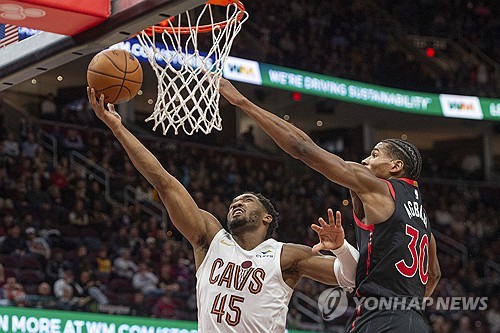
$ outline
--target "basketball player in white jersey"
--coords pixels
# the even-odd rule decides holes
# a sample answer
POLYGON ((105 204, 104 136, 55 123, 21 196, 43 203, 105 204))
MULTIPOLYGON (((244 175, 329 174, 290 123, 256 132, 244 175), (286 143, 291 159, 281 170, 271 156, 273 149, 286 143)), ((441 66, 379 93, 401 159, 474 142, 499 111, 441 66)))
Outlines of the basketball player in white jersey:
POLYGON ((193 246, 196 269, 199 331, 203 333, 216 332, 257 333, 284 332, 289 301, 294 287, 302 277, 308 277, 326 284, 350 288, 354 287, 358 253, 344 238, 340 212, 334 217, 333 211, 328 211, 329 225, 320 217, 320 225, 313 225, 321 241, 312 249, 304 245, 280 243, 270 237, 277 226, 277 214, 270 201, 260 194, 245 193, 232 200, 227 216, 229 232, 223 229, 220 223, 212 214, 200 209, 181 183, 164 169, 159 162, 123 125, 112 104, 106 110, 102 94, 98 101, 92 88, 88 93, 88 98, 97 116, 107 125, 124 148, 136 168, 157 190, 175 226, 193 246), (316 253, 323 248, 333 249, 335 256, 323 256, 316 253))

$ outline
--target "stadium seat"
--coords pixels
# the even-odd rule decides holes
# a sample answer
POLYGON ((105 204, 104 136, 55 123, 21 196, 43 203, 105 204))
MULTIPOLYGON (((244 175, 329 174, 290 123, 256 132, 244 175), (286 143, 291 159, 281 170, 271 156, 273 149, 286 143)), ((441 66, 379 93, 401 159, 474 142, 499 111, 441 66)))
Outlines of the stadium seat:
POLYGON ((39 271, 35 270, 28 270, 24 269, 26 270, 20 270, 18 273, 18 281, 22 284, 39 284, 39 283, 44 281, 44 274, 39 271))
POLYGON ((31 270, 41 271, 43 267, 41 263, 37 257, 33 255, 27 254, 20 257, 19 266, 20 269, 22 270, 26 269, 31 270))
POLYGON ((133 288, 130 281, 126 279, 122 278, 115 278, 110 281, 109 286, 108 286, 111 291, 119 293, 124 293, 133 291, 133 288))
POLYGON ((5 277, 6 279, 10 277, 16 277, 17 279, 17 270, 14 268, 12 268, 6 267, 4 270, 5 277))
POLYGON ((18 261, 19 259, 17 255, 13 254, 4 254, 0 255, 0 262, 4 267, 9 268, 17 268, 18 261))

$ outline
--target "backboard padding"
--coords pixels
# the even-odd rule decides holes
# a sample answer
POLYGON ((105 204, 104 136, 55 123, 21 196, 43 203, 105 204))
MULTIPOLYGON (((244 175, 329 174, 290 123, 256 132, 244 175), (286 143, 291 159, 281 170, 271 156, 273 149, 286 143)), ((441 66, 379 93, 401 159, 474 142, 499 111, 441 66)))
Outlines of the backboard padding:
POLYGON ((71 37, 44 32, 19 42, 0 49, 0 92, 12 86, 34 77, 48 70, 52 69, 86 55, 94 53, 121 41, 138 32, 163 20, 167 17, 179 14, 187 10, 203 4, 206 0, 121 0, 112 2, 112 14, 108 20, 78 35, 71 37))

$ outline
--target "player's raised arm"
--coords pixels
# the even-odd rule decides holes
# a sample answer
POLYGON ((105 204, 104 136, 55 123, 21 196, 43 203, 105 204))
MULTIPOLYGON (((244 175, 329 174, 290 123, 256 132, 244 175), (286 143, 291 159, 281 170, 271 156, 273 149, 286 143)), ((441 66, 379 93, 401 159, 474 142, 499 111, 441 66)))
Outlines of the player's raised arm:
POLYGON ((153 186, 157 189, 162 200, 175 226, 188 240, 196 250, 200 246, 208 246, 213 237, 222 227, 215 217, 199 208, 189 193, 179 181, 165 170, 153 154, 143 146, 141 142, 129 131, 125 127, 122 123, 120 117, 112 104, 108 104, 109 111, 105 108, 103 94, 97 101, 94 89, 88 89, 88 98, 98 118, 102 120, 112 131, 127 153, 132 162, 137 169, 148 181, 153 186))
POLYGON ((227 80, 223 78, 220 83, 220 92, 230 103, 238 107, 255 120, 258 124, 282 149, 293 157, 302 161, 334 182, 354 190, 358 193, 378 191, 385 191, 387 186, 374 176, 363 166, 358 163, 347 162, 338 156, 327 151, 316 145, 308 135, 298 128, 270 112, 259 107, 250 101, 244 96, 227 80))
POLYGON ((338 285, 346 289, 350 290, 355 287, 355 279, 356 269, 359 257, 359 252, 344 239, 344 231, 341 222, 341 213, 337 211, 335 217, 332 210, 328 208, 328 214, 329 224, 321 218, 319 218, 319 225, 314 225, 310 226, 319 234, 320 242, 312 248, 304 245, 292 244, 286 244, 283 251, 282 260, 283 276, 286 282, 292 286, 302 277, 307 277, 326 284, 333 285, 338 285), (323 256, 317 252, 321 250, 329 250, 336 256, 323 256))

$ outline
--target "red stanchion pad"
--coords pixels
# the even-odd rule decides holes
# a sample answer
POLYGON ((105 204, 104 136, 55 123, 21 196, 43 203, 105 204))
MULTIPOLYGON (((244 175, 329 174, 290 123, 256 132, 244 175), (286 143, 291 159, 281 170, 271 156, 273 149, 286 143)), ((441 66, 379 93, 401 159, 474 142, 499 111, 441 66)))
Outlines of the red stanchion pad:
POLYGON ((109 0, 83 0, 74 1, 52 0, 28 0, 22 1, 4 0, 0 0, 0 23, 3 23, 27 27, 34 29, 66 35, 72 36, 84 31, 106 20, 110 15, 111 6, 109 0))

